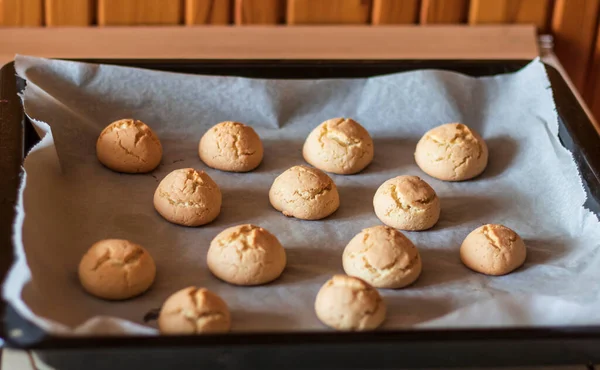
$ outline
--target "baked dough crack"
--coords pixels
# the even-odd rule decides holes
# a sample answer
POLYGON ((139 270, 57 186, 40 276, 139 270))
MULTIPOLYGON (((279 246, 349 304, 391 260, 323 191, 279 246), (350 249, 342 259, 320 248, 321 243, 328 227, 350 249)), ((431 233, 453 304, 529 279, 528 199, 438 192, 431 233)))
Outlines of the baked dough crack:
POLYGON ((220 239, 217 244, 221 247, 225 247, 231 244, 238 242, 241 244, 241 248, 234 248, 240 262, 243 260, 244 254, 251 250, 256 250, 266 252, 262 246, 250 243, 249 238, 254 232, 254 230, 258 230, 260 227, 253 225, 245 225, 244 227, 234 233, 226 240, 220 239))
POLYGON ((415 264, 419 261, 420 257, 419 254, 415 254, 415 256, 411 259, 410 259, 408 264, 406 266, 402 267, 398 267, 399 270, 403 272, 407 272, 413 268, 415 264))
POLYGON ((206 205, 202 203, 198 202, 184 201, 176 200, 170 197, 168 193, 164 191, 160 190, 159 192, 159 196, 167 200, 171 205, 180 207, 191 208, 199 208, 204 210, 202 211, 207 211, 206 205))
POLYGON ((196 318, 196 323, 200 325, 199 321, 200 321, 204 322, 201 324, 205 324, 212 321, 217 321, 223 318, 224 316, 225 315, 221 312, 215 311, 207 311, 209 312, 204 312, 199 314, 196 318))
POLYGON ((420 199, 413 200, 415 201, 413 202, 423 205, 429 205, 435 198, 435 196, 430 196, 432 197, 427 197, 420 199))
POLYGON ((458 169, 466 164, 468 160, 470 160, 472 157, 472 155, 467 155, 469 156, 465 156, 458 164, 454 165, 453 170, 455 173, 455 175, 458 169))
MULTIPOLYGON (((189 184, 192 189, 192 193, 194 193, 200 188, 205 188, 210 190, 214 190, 211 185, 204 181, 199 172, 198 172, 191 169, 186 172, 186 179, 184 185, 184 190, 189 184)), ((180 190, 184 191, 183 189, 180 190)))
POLYGON ((102 137, 114 131, 118 131, 128 129, 126 128, 134 127, 139 129, 144 128, 144 123, 138 120, 130 119, 122 119, 124 120, 116 121, 120 123, 118 124, 114 124, 110 125, 108 129, 106 129, 101 133, 100 137, 102 137))
MULTIPOLYGON (((292 194, 297 195, 301 198, 305 200, 314 200, 319 196, 324 194, 332 190, 332 184, 329 184, 323 188, 319 189, 308 189, 303 191, 296 189, 292 194)), ((299 199, 293 199, 292 202, 294 202, 298 200, 299 199)))
MULTIPOLYGON (((394 201, 397 206, 398 207, 403 210, 407 211, 411 209, 412 207, 411 205, 403 203, 399 196, 398 195, 397 186, 392 184, 390 187, 390 195, 394 201)), ((388 214, 392 212, 392 209, 388 214)))
POLYGON ((138 262, 144 253, 145 252, 141 249, 137 249, 136 247, 136 249, 124 257, 123 261, 125 265, 134 264, 132 263, 138 262))
POLYGON ((137 155, 128 149, 123 145, 120 137, 119 136, 118 131, 115 131, 115 133, 117 137, 117 143, 118 145, 126 154, 134 157, 140 161, 144 163, 147 163, 145 159, 137 155))
POLYGON ((396 270, 400 271, 404 273, 409 272, 419 260, 419 255, 417 254, 404 266, 398 266, 397 263, 401 256, 396 256, 393 260, 381 268, 377 268, 373 267, 365 256, 361 257, 365 268, 369 270, 373 274, 375 279, 380 278, 389 274, 396 270))
MULTIPOLYGON (((321 149, 325 147, 324 137, 335 142, 342 147, 347 149, 354 146, 361 146, 362 142, 359 139, 346 135, 338 130, 336 129, 331 129, 328 124, 323 125, 319 134, 318 140, 321 145, 321 149)), ((337 123, 338 126, 344 123, 349 121, 346 117, 337 123)))
POLYGON ((104 254, 97 260, 95 265, 93 266, 92 271, 96 271, 97 270, 105 263, 109 260, 111 259, 111 250, 108 248, 107 248, 104 254))
POLYGON ((148 136, 148 133, 140 130, 140 131, 137 132, 134 139, 134 147, 136 147, 141 139, 146 136, 148 136))
POLYGON ((493 232, 487 224, 482 230, 482 233, 484 236, 489 242, 491 246, 499 252, 503 251, 502 250, 502 249, 499 245, 499 241, 496 235, 495 234, 489 235, 493 232))
POLYGON ((465 125, 459 124, 456 127, 456 132, 452 138, 447 141, 433 135, 427 135, 427 138, 435 143, 441 147, 448 147, 454 145, 460 144, 461 142, 468 141, 476 141, 475 138, 469 129, 465 125))

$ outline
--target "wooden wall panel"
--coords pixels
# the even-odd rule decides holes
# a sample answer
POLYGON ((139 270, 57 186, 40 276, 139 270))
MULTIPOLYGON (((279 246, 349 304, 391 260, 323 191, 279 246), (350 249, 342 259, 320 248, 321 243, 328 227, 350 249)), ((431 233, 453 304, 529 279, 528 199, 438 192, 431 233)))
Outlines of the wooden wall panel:
POLYGON ((98 0, 98 24, 102 26, 135 25, 174 25, 182 23, 183 7, 182 0, 98 0))
POLYGON ((555 51, 557 56, 579 91, 583 91, 586 78, 586 73, 590 64, 592 52, 594 45, 595 36, 597 29, 598 13, 600 9, 600 0, 556 0, 552 22, 552 30, 554 35, 555 51))
POLYGON ((92 22, 94 12, 92 0, 45 0, 44 5, 45 24, 50 27, 55 26, 89 26, 92 22))
POLYGON ((469 24, 476 24, 511 23, 531 23, 536 25, 539 30, 545 30, 548 22, 548 15, 550 7, 550 0, 471 0, 469 16, 469 24))
POLYGON ((211 24, 228 24, 232 23, 232 0, 185 0, 185 25, 211 24))
POLYGON ((29 27, 42 26, 42 0, 0 0, 0 26, 29 27))
POLYGON ((417 22, 420 8, 420 4, 418 0, 373 0, 372 9, 372 24, 375 25, 398 24, 412 24, 417 22))
POLYGON ((287 24, 291 25, 300 24, 367 24, 370 22, 371 10, 371 0, 287 0, 287 24))
POLYGON ((587 82, 587 88, 584 95, 594 115, 597 122, 600 123, 600 24, 597 30, 596 39, 596 43, 593 54, 592 65, 588 73, 587 82))
POLYGON ((235 0, 235 6, 234 17, 236 25, 251 24, 280 24, 285 23, 286 11, 286 0, 235 0))
POLYGON ((420 19, 420 24, 437 24, 460 23, 464 23, 467 21, 469 2, 468 0, 422 0, 421 6, 420 19))

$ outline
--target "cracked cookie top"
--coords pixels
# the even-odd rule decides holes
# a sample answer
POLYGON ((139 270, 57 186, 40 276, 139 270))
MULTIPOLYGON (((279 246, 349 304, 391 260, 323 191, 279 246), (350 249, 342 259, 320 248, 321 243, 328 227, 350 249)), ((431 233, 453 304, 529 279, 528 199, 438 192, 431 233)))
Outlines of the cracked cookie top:
POLYGON ((146 291, 153 283, 156 271, 155 263, 147 251, 139 245, 126 240, 116 239, 100 240, 92 246, 83 257, 80 263, 78 272, 80 281, 85 290, 91 294, 104 299, 113 300, 127 299, 138 295, 146 291))
POLYGON ((359 278, 343 275, 335 275, 323 285, 317 295, 315 303, 315 310, 318 317, 324 324, 338 330, 351 331, 362 331, 375 329, 382 324, 385 319, 386 313, 386 306, 378 291, 366 282, 359 278))
POLYGON ((477 176, 483 172, 488 163, 488 149, 484 140, 473 130, 461 123, 448 123, 429 130, 418 142, 415 153, 415 159, 419 167, 425 172, 431 176, 444 181, 461 181, 470 179, 477 176))
POLYGON ((154 195, 154 205, 157 211, 166 219, 171 222, 186 226, 199 226, 210 222, 216 218, 220 212, 222 201, 222 195, 218 186, 207 173, 190 168, 184 168, 175 170, 168 174, 159 184, 154 195))
POLYGON ((375 226, 363 230, 352 239, 345 248, 342 259, 344 270, 348 275, 358 277, 364 280, 375 287, 397 289, 412 284, 420 275, 422 268, 422 262, 418 251, 414 244, 400 232, 390 227, 384 226, 375 226))
POLYGON ((526 248, 524 242, 516 232, 506 226, 494 224, 486 224, 474 230, 466 237, 461 246, 460 251, 461 260, 467 267, 477 272, 489 275, 505 275, 515 270, 524 263, 526 256, 526 248))
POLYGON ((158 321, 159 330, 163 334, 191 334, 224 333, 230 330, 231 322, 231 318, 229 310, 226 303, 219 296, 205 288, 199 288, 192 286, 183 289, 170 296, 164 303, 161 309, 158 321))
POLYGON ((315 168, 300 165, 292 167, 284 172, 276 178, 271 187, 269 194, 270 201, 274 208, 283 213, 284 215, 307 220, 314 220, 321 219, 330 215, 339 207, 339 196, 337 188, 332 179, 322 171, 315 168))
POLYGON ((440 201, 432 187, 423 180, 416 176, 398 176, 383 183, 377 190, 373 199, 374 210, 379 219, 385 224, 392 227, 404 230, 425 230, 433 227, 439 218, 440 212, 440 201))
POLYGON ((117 172, 132 173, 144 173, 149 172, 156 168, 160 163, 162 156, 162 147, 157 135, 153 132, 151 128, 141 121, 132 119, 123 119, 114 122, 107 126, 101 133, 97 141, 96 150, 99 161, 107 167, 117 172))
POLYGON ((207 263, 210 271, 219 278, 229 283, 237 285, 257 285, 267 283, 279 277, 285 268, 286 262, 285 250, 275 236, 263 228, 254 225, 246 224, 225 229, 212 240, 207 255, 207 263))
POLYGON ((347 118, 336 118, 325 121, 315 128, 308 136, 303 147, 303 155, 305 160, 310 164, 324 171, 339 174, 354 174, 360 172, 371 163, 374 153, 374 147, 372 139, 367 130, 354 120, 347 118))
POLYGON ((253 170, 261 163, 263 156, 263 146, 260 138, 253 128, 238 122, 226 121, 214 126, 205 133, 201 139, 199 145, 199 155, 201 160, 210 167, 224 171, 239 172, 245 172, 253 170))

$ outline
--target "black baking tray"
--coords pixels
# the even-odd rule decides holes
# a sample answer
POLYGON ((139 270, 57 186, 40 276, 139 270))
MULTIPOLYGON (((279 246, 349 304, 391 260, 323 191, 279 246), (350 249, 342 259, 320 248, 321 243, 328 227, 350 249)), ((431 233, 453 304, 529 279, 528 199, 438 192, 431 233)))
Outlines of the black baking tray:
MULTIPOLYGON (((600 363, 600 326, 491 329, 432 330, 413 329, 359 333, 311 332, 210 335, 202 336, 110 337, 54 337, 20 317, 10 305, 0 302, 0 334, 9 346, 35 350, 44 361, 58 369, 154 369, 171 367, 176 369, 221 368, 226 369, 259 368, 316 369, 376 369, 442 367, 557 365, 600 363)), ((472 76, 484 76, 517 71, 531 61, 525 60, 483 61, 445 60, 327 61, 259 60, 88 60, 83 61, 195 74, 274 78, 358 78, 419 69, 437 69, 453 71, 472 76)), ((4 278, 13 258, 11 232, 23 156, 39 139, 23 111, 17 92, 23 88, 25 82, 15 77, 14 64, 4 65, 0 73, 0 240, 0 280, 4 278)), ((560 140, 574 155, 588 195, 586 206, 596 213, 600 214, 600 137, 580 104, 558 71, 552 67, 547 66, 559 118, 560 140)))

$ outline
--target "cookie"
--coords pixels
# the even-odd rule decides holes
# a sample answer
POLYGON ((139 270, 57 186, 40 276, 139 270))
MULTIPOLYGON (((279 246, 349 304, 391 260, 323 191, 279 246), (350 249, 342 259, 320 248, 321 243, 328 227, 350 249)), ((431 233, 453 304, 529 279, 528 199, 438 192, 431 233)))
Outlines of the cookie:
POLYGON ((416 147, 415 158, 417 165, 426 173, 435 178, 446 181, 461 181, 473 178, 482 173, 488 164, 488 148, 481 136, 465 125, 460 123, 448 123, 430 130, 421 138, 416 147))
POLYGON ((358 278, 344 275, 335 275, 327 282, 322 287, 317 295, 315 303, 315 309, 317 316, 321 322, 328 326, 341 331, 363 331, 375 329, 381 325, 385 319, 386 313, 386 306, 377 290, 364 281, 358 278))
POLYGON ((279 241, 275 236, 263 228, 254 225, 246 224, 225 229, 213 239, 208 250, 207 261, 209 270, 220 279, 231 284, 244 286, 265 284, 279 278, 286 265, 286 253, 279 241))
POLYGON ((188 334, 197 334, 220 333, 229 332, 231 325, 231 317, 227 305, 219 296, 205 288, 199 288, 192 286, 181 290, 175 293, 168 298, 162 306, 158 320, 158 324, 161 334, 183 335, 188 334))
POLYGON ((263 146, 260 138, 252 127, 243 124, 238 122, 226 121, 214 126, 205 133, 201 139, 199 145, 199 154, 200 158, 207 166, 224 171, 237 172, 247 172, 252 170, 259 166, 263 158, 263 146))
POLYGON ((402 288, 411 284, 420 276, 422 268, 422 262, 418 251, 414 244, 400 232, 387 226, 375 226, 363 230, 350 241, 343 252, 343 267, 346 274, 360 278, 376 288, 389 288, 393 289, 402 288))
POLYGON ((346 175, 360 172, 370 164, 374 155, 374 146, 373 141, 367 130, 354 120, 347 118, 335 118, 326 121, 315 128, 308 136, 303 147, 303 155, 305 160, 313 166, 327 172, 346 175))
POLYGON ((440 214, 440 202, 438 197, 434 190, 427 183, 417 176, 399 176, 386 181, 378 188, 373 199, 373 204, 376 215, 385 225, 404 230, 425 230, 431 228, 438 221, 440 214))
POLYGON ((316 220, 324 218, 330 215, 338 209, 340 200, 338 191, 336 186, 332 179, 323 172, 317 169, 301 165, 292 167, 284 172, 276 178, 271 187, 269 193, 270 202, 273 207, 287 216, 293 217, 306 220, 316 220))
POLYGON ((110 124, 102 131, 97 141, 96 148, 97 157, 101 163, 113 171, 127 173, 144 173, 152 171, 160 164, 163 153, 161 143, 157 136, 150 127, 141 121, 132 119, 121 119, 110 124))
POLYGON ((80 261, 78 272, 80 282, 86 291, 97 297, 109 300, 124 300, 141 294, 150 288, 155 278, 156 270, 154 260, 144 248, 127 240, 115 239, 100 240, 92 245, 80 261))
POLYGON ((469 268, 477 272, 488 275, 504 275, 513 271, 522 265, 526 258, 526 247, 519 235, 509 228, 502 225, 492 224, 487 224, 476 229, 469 234, 462 243, 460 250, 460 257, 462 262, 469 268))
POLYGON ((173 223, 185 226, 198 226, 206 224, 212 221, 219 215, 222 202, 222 197, 220 189, 210 176, 203 171, 198 171, 192 168, 176 169, 168 174, 159 184, 154 195, 154 205, 159 214, 167 220, 173 223))

